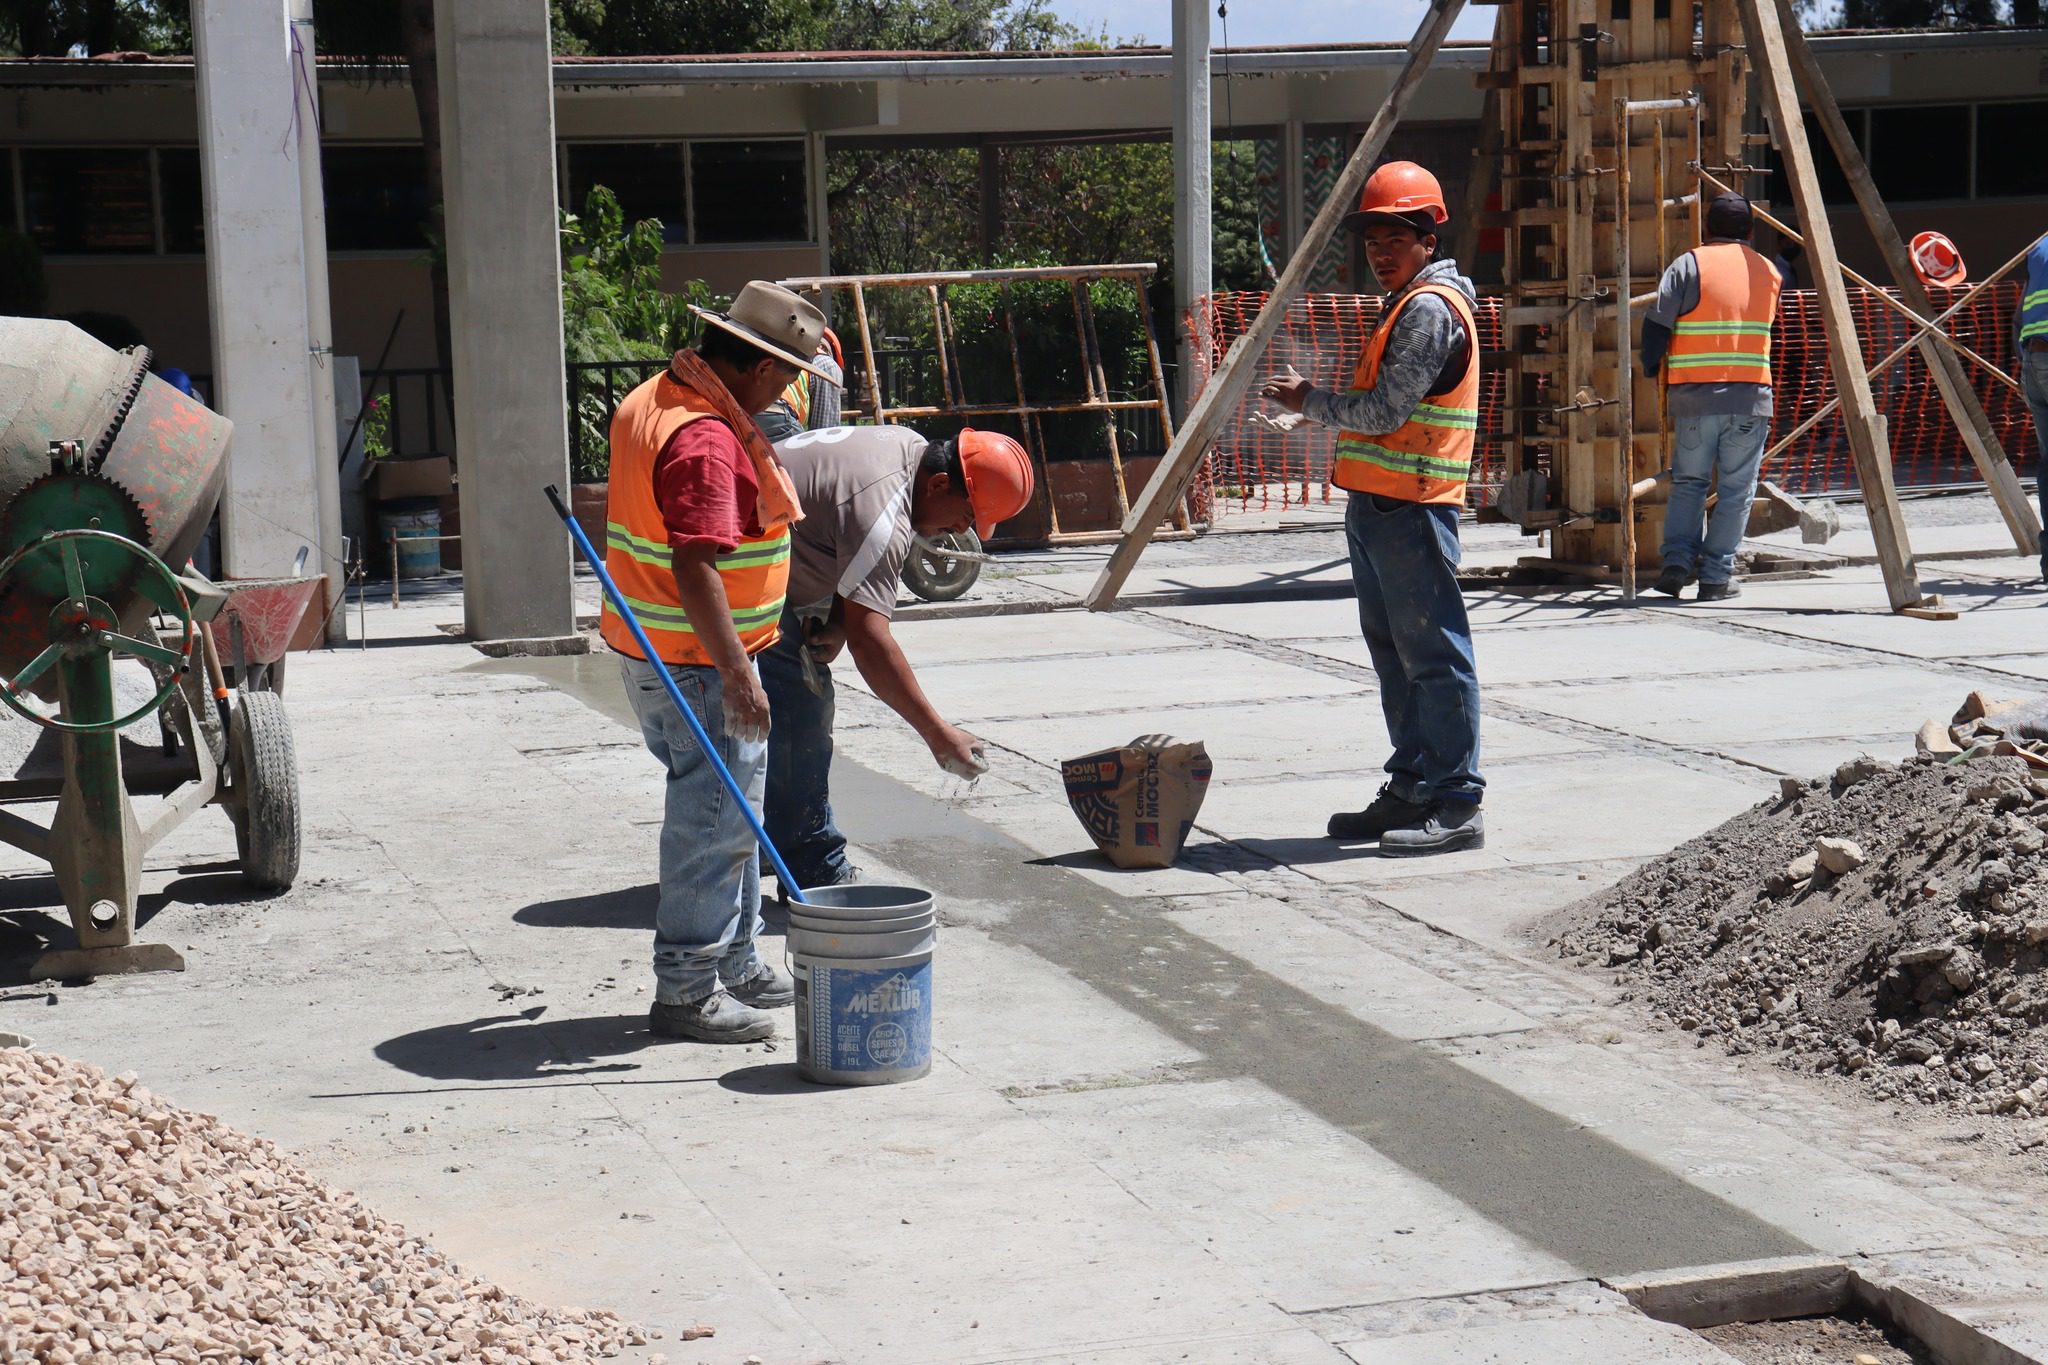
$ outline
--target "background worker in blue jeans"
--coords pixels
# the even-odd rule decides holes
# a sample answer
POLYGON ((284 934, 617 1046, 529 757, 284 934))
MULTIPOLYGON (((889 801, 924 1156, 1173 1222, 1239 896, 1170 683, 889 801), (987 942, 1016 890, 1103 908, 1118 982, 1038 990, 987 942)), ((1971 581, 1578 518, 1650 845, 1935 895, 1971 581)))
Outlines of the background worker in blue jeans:
POLYGON ((1471 285, 1451 260, 1437 258, 1438 234, 1448 215, 1436 177, 1412 162, 1392 162, 1375 170, 1345 226, 1363 237, 1367 263, 1387 295, 1380 320, 1345 392, 1317 388, 1291 370, 1265 384, 1261 395, 1340 433, 1332 481, 1350 492, 1345 525, 1362 629, 1379 682, 1383 711, 1393 750, 1385 765, 1388 780, 1366 810, 1333 814, 1326 833, 1339 840, 1377 840, 1383 857, 1430 854, 1483 846, 1482 779, 1478 771, 1480 705, 1471 630, 1455 573, 1460 557, 1458 528, 1478 419, 1479 351, 1471 285))
POLYGON ((1721 194, 1710 203, 1705 222, 1706 244, 1680 255, 1665 272, 1642 329, 1641 356, 1645 374, 1654 379, 1662 366, 1668 373, 1668 411, 1676 433, 1673 473, 1661 548, 1663 567, 1653 590, 1676 598, 1696 578, 1700 602, 1734 598, 1741 592, 1733 577, 1735 552, 1746 529, 1774 409, 1770 342, 1783 284, 1777 268, 1748 245, 1754 229, 1751 205, 1739 195, 1721 194), (1702 535, 1709 484, 1718 487, 1718 500, 1702 535))
MULTIPOLYGON (((2021 304, 2015 320, 2016 344, 2022 367, 2023 390, 2034 421, 2041 462, 2036 471, 2044 524, 2048 524, 2048 235, 2036 242, 2026 261, 2026 279, 2021 304)), ((2041 568, 2044 582, 2048 582, 2048 533, 2039 544, 2041 568)))

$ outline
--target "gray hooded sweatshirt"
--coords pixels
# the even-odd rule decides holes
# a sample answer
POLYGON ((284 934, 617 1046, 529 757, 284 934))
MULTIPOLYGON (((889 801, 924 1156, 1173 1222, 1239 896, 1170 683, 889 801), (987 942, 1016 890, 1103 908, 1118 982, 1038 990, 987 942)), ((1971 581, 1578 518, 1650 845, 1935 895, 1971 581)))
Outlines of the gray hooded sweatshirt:
MULTIPOLYGON (((1455 383, 1477 338, 1471 338, 1451 307, 1435 295, 1425 295, 1403 311, 1387 344, 1373 388, 1338 391, 1311 387, 1304 404, 1304 415, 1321 425, 1372 435, 1390 434, 1406 423, 1420 400, 1455 383)), ((1454 259, 1435 260, 1404 288, 1387 297, 1381 316, 1388 316, 1412 290, 1424 283, 1450 286, 1477 300, 1471 281, 1459 273, 1454 259)))

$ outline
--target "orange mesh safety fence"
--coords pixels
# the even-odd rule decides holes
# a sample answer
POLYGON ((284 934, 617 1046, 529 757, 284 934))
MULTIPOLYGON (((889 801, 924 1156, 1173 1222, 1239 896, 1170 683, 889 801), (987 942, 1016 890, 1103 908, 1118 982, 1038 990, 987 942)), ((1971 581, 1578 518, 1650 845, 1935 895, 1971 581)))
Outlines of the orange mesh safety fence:
MULTIPOLYGON (((1259 413, 1278 415, 1278 408, 1256 398, 1256 383, 1221 430, 1207 467, 1218 513, 1329 502, 1336 432, 1311 423, 1285 434, 1252 419, 1259 413)), ((1879 412, 1888 418, 1896 484, 1918 487, 1980 482, 1978 472, 1916 347, 1870 381, 1879 412)), ((1319 386, 1344 390, 1382 307, 1378 296, 1320 294, 1297 298, 1261 364, 1262 376, 1292 366, 1319 386)), ((1812 290, 1787 291, 1774 335, 1774 445, 1834 398, 1835 392, 1818 305, 1812 290)), ((1500 298, 1481 298, 1476 313, 1483 351, 1480 433, 1470 488, 1474 505, 1491 503, 1506 472, 1503 408, 1507 400, 1500 331, 1500 298)), ((1763 475, 1793 493, 1854 490, 1859 482, 1839 411, 1824 419, 1765 464, 1763 475)), ((1267 295, 1235 291, 1206 297, 1187 320, 1190 354, 1198 379, 1205 384, 1232 343, 1248 329, 1267 295)), ((1943 325, 1950 335, 2018 379, 2011 331, 2019 287, 2000 285, 1984 291, 1943 325)), ((1968 360, 1963 364, 1990 418, 1993 431, 2021 473, 2031 473, 2038 461, 2031 416, 2021 396, 1968 360)), ((1850 296, 1867 365, 1874 365, 1911 337, 1915 325, 1866 290, 1852 288, 1850 296)), ((1936 312, 1948 307, 1961 292, 1934 289, 1936 312)), ((1548 395, 1547 402, 1563 404, 1569 396, 1548 395)))

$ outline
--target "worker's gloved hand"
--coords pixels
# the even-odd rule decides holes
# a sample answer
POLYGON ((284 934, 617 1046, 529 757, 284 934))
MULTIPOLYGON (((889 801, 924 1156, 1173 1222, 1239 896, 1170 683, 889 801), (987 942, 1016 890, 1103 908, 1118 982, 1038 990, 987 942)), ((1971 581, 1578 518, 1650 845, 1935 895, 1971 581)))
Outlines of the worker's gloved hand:
POLYGON ((1277 403, 1291 413, 1301 413, 1312 384, 1289 365, 1284 365, 1282 373, 1267 380, 1260 390, 1260 397, 1277 403))
POLYGON ((1261 412, 1253 413, 1251 420, 1255 423, 1268 429, 1284 434, 1292 433, 1307 422, 1306 416, 1299 412, 1285 413, 1275 416, 1261 412))
POLYGON ((972 780, 984 774, 988 769, 984 742, 965 731, 951 726, 945 726, 927 741, 939 766, 951 775, 972 780))
POLYGON ((765 743, 770 733, 770 710, 768 700, 757 676, 751 668, 731 673, 721 671, 722 713, 726 734, 743 742, 765 743))

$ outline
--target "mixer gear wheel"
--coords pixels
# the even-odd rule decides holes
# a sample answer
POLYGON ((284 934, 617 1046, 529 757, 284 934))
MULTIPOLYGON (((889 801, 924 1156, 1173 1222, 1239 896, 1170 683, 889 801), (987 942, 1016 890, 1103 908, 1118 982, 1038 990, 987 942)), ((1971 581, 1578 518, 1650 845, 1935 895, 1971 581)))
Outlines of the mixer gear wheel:
MULTIPOLYGON (((123 537, 141 547, 149 546, 152 527, 147 513, 125 487, 101 475, 65 471, 46 474, 30 482, 0 514, 0 555, 10 555, 52 531, 79 529, 99 530, 123 537)), ((99 566, 88 565, 87 586, 93 595, 111 600, 132 585, 142 570, 141 562, 130 555, 103 556, 99 566)), ((24 582, 32 592, 53 599, 66 593, 61 567, 53 557, 39 557, 25 567, 24 582)))

